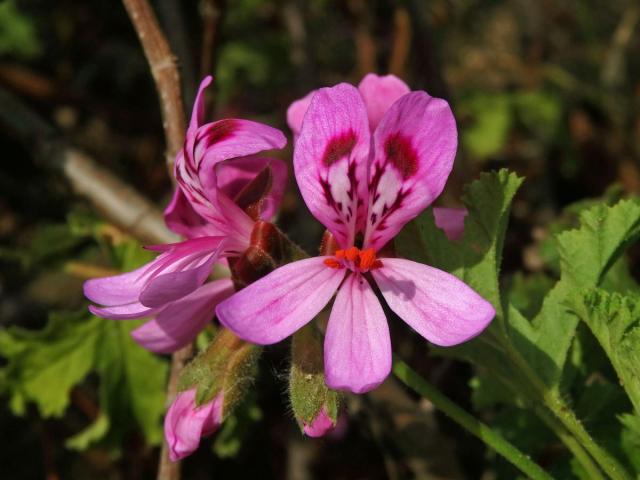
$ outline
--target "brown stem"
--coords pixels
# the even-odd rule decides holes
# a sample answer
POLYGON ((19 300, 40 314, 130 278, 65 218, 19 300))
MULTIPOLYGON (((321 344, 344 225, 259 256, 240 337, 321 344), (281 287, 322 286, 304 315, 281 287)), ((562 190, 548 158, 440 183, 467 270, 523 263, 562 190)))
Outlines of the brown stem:
POLYGON ((158 91, 167 146, 166 157, 168 169, 172 172, 173 164, 176 153, 182 148, 186 126, 183 105, 180 88, 180 80, 176 60, 171 50, 168 42, 149 3, 145 0, 122 0, 140 40, 158 91))
MULTIPOLYGON (((160 27, 156 17, 147 0, 122 0, 137 33, 148 61, 159 95, 167 145, 167 164, 171 174, 173 169, 173 163, 176 153, 182 148, 186 126, 183 105, 180 90, 180 80, 175 58, 171 50, 168 42, 160 27)), ((167 389, 167 401, 172 402, 177 392, 179 375, 187 360, 193 355, 193 345, 189 345, 173 354, 169 379, 167 389)), ((172 463, 169 459, 168 445, 164 442, 162 447, 157 478, 161 480, 180 480, 180 466, 179 462, 172 463)))
POLYGON ((224 3, 219 0, 204 0, 201 5, 201 11, 203 27, 200 66, 200 73, 201 77, 208 75, 213 74, 215 66, 215 54, 216 40, 219 34, 219 30, 218 26, 223 14, 224 3))

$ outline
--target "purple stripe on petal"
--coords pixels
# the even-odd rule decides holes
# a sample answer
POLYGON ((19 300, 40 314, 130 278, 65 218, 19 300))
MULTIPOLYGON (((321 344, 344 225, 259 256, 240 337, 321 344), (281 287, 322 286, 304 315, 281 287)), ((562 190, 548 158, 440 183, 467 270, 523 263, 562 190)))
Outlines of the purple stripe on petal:
POLYGON ((330 316, 324 342, 324 365, 327 386, 333 389, 350 391, 354 393, 365 393, 379 386, 389 374, 391 367, 391 351, 390 336, 387 321, 381 306, 368 281, 360 274, 352 273, 345 281, 338 292, 330 316))
POLYGON ((383 267, 372 271, 373 276, 390 308, 401 318, 422 336, 434 344, 442 346, 452 346, 471 339, 483 331, 496 315, 493 306, 467 285, 456 277, 438 269, 405 259, 395 258, 382 258, 383 267))
POLYGON ((325 257, 315 257, 288 264, 275 270, 265 277, 249 285, 218 305, 216 311, 219 321, 243 339, 253 343, 265 345, 278 342, 291 334, 313 319, 330 300, 345 275, 345 269, 333 269, 324 264, 325 257))

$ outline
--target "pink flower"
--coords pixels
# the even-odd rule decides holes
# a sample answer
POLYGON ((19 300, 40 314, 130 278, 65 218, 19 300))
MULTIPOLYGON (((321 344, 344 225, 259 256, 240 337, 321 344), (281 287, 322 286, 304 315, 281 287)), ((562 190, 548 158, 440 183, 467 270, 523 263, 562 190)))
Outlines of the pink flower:
POLYGON ((448 104, 421 91, 410 92, 398 78, 367 75, 358 89, 348 84, 318 90, 311 99, 300 130, 294 153, 295 174, 304 200, 314 216, 328 228, 341 248, 333 255, 310 258, 285 265, 220 303, 216 310, 218 319, 240 337, 257 344, 271 344, 282 340, 313 319, 338 292, 330 314, 324 345, 324 365, 327 385, 333 389, 364 393, 376 387, 389 375, 391 367, 391 347, 388 325, 381 305, 373 288, 375 284, 391 309, 420 335, 435 344, 443 346, 457 345, 479 334, 496 315, 493 307, 468 286, 454 276, 434 268, 401 258, 378 258, 379 251, 397 234, 404 224, 415 217, 440 194, 452 167, 457 145, 456 124, 448 104))
POLYGON ((231 280, 225 279, 206 283, 213 266, 219 259, 238 255, 250 246, 251 232, 256 220, 273 216, 282 197, 286 180, 286 167, 281 160, 249 156, 264 150, 284 147, 286 140, 281 131, 254 122, 232 119, 203 124, 202 119, 204 109, 203 96, 205 88, 211 83, 211 76, 201 82, 185 142, 185 147, 176 160, 176 175, 179 187, 164 215, 168 226, 189 239, 179 243, 146 247, 161 253, 155 260, 131 272, 111 277, 88 280, 84 286, 85 297, 102 306, 89 306, 92 314, 111 319, 135 319, 153 317, 150 321, 132 332, 133 338, 147 349, 162 353, 172 352, 191 342, 211 319, 216 305, 234 292, 231 280), (254 218, 245 212, 243 207, 254 207, 254 218))
POLYGON ((200 406, 195 405, 195 388, 179 393, 167 412, 164 425, 165 436, 169 450, 170 459, 174 462, 188 456, 198 448, 201 438, 214 433, 222 423, 223 395, 219 394, 210 401, 200 406))
POLYGON ((305 423, 303 429, 305 434, 310 437, 318 438, 323 436, 334 429, 336 425, 329 415, 326 409, 323 407, 318 414, 315 419, 309 423, 305 423))

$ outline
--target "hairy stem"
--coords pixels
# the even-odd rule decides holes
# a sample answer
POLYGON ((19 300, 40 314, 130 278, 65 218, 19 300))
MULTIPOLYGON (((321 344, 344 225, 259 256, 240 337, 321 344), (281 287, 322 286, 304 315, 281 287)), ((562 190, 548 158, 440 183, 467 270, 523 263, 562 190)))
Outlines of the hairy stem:
POLYGON ((497 432, 478 420, 453 402, 409 367, 404 361, 394 355, 393 366, 393 373, 400 381, 429 401, 436 407, 465 429, 480 439, 529 477, 534 480, 541 479, 551 479, 552 477, 526 455, 497 432))

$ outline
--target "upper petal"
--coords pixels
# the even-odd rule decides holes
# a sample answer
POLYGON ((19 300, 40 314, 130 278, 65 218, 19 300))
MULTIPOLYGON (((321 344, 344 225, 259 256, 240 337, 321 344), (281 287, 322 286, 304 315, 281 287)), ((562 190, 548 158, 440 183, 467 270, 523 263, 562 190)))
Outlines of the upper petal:
POLYGON ((394 102, 406 94, 410 92, 409 87, 400 79, 393 75, 380 76, 376 74, 370 73, 365 76, 361 81, 358 87, 366 105, 371 132, 374 132, 384 115, 394 102))
POLYGON ((391 351, 390 336, 387 321, 381 306, 368 281, 361 274, 351 274, 339 290, 331 312, 325 337, 324 350, 324 362, 326 383, 330 388, 338 390, 348 390, 355 393, 365 393, 379 386, 389 374, 391 367, 391 351))
POLYGON ((193 131, 199 127, 204 121, 205 107, 204 98, 204 94, 205 90, 209 87, 212 82, 213 78, 209 75, 204 77, 199 86, 197 94, 195 99, 189 126, 188 129, 193 131))
POLYGON ((447 346, 459 344, 476 336, 486 328, 495 315, 493 306, 467 285, 456 277, 438 269, 404 259, 394 258, 383 258, 383 267, 372 271, 373 276, 390 308, 423 337, 436 345, 447 346))
POLYGON ((118 275, 87 280, 83 286, 84 294, 89 300, 98 304, 109 306, 115 306, 133 303, 138 301, 140 292, 149 278, 157 268, 164 261, 161 255, 152 261, 130 272, 124 273, 118 275))
POLYGON ((315 257, 287 264, 275 270, 265 277, 249 285, 218 305, 216 312, 218 320, 241 338, 250 342, 263 345, 275 343, 287 337, 314 318, 331 299, 345 274, 345 269, 333 269, 324 264, 325 257, 315 257))
POLYGON ((313 90, 304 97, 293 102, 287 109, 287 123, 294 135, 294 139, 298 137, 301 130, 304 117, 313 97, 317 90, 313 90))
POLYGON ((462 238, 464 231, 464 220, 468 213, 467 209, 463 208, 456 208, 434 207, 433 212, 436 226, 445 232, 448 239, 454 241, 462 238))
POLYGON ((412 92, 405 95, 393 104, 384 116, 374 134, 374 159, 371 167, 369 204, 365 237, 365 247, 380 248, 395 236, 405 223, 414 218, 441 193, 452 168, 457 146, 457 133, 455 120, 447 102, 430 96, 425 92, 412 92))
POLYGON ((232 233, 243 235, 250 233, 251 219, 240 209, 231 204, 232 215, 227 211, 227 205, 221 201, 215 166, 220 162, 234 158, 247 156, 275 148, 283 148, 286 144, 286 139, 280 131, 269 126, 247 120, 227 119, 203 125, 195 131, 188 134, 183 154, 176 158, 175 173, 178 184, 195 210, 204 218, 221 229, 230 229, 232 233))
POLYGON ((167 412, 164 424, 165 437, 169 448, 169 454, 171 461, 177 461, 191 454, 198 448, 201 437, 213 433, 221 423, 222 419, 223 396, 219 393, 212 401, 200 406, 195 405, 195 388, 179 393, 167 412))
POLYGON ((234 291, 233 284, 229 278, 210 282, 202 286, 188 296, 173 302, 165 307, 152 319, 130 333, 135 341, 148 350, 159 353, 168 353, 176 351, 194 340, 197 336, 213 318, 216 305, 221 301, 231 296, 234 291))
POLYGON ((340 245, 345 248, 353 245, 356 231, 362 227, 364 219, 364 208, 367 203, 367 186, 370 140, 370 135, 365 105, 357 89, 351 85, 343 83, 331 88, 321 88, 316 92, 306 113, 301 132, 294 149, 294 166, 296 178, 302 195, 311 213, 331 231, 340 245))

